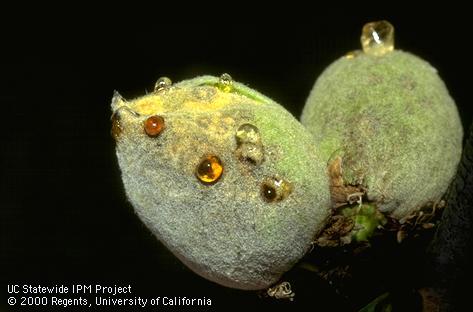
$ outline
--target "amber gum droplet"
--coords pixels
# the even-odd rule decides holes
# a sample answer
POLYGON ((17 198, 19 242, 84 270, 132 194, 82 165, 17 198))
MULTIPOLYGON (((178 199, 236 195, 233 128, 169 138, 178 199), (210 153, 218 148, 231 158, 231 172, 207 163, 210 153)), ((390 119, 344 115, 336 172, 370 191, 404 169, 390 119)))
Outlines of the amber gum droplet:
POLYGON ((165 122, 163 117, 156 115, 147 118, 144 123, 144 129, 147 135, 151 137, 155 137, 157 136, 164 130, 165 126, 165 122))
POLYGON ((119 114, 116 112, 115 111, 112 115, 111 119, 112 125, 111 130, 111 134, 114 139, 117 140, 122 132, 123 129, 121 124, 119 114))
POLYGON ((123 112, 130 114, 134 117, 140 117, 140 115, 138 112, 134 111, 126 105, 122 105, 113 112, 111 118, 112 127, 111 128, 111 134, 114 139, 117 140, 122 133, 124 129, 122 117, 123 112))
POLYGON ((233 81, 232 77, 228 74, 226 73, 224 73, 220 76, 218 84, 218 88, 224 92, 231 92, 233 87, 233 81))
POLYGON ((202 183, 207 184, 212 184, 218 181, 222 175, 223 171, 223 166, 221 161, 216 155, 210 155, 203 158, 200 162, 196 170, 196 176, 202 183))
POLYGON ((155 84, 154 91, 155 92, 161 92, 168 89, 172 86, 172 82, 170 78, 166 77, 160 77, 155 84))
POLYGON ((394 50, 394 27, 387 21, 380 21, 372 22, 365 24, 362 30, 361 43, 364 53, 375 56, 382 56, 394 50))
POLYGON ((275 188, 272 185, 264 183, 261 190, 263 196, 266 201, 271 202, 275 201, 277 196, 277 192, 275 188))
POLYGON ((258 128, 255 126, 251 124, 245 123, 247 124, 243 124, 237 129, 236 134, 237 143, 240 144, 244 143, 248 143, 259 144, 261 140, 258 128))

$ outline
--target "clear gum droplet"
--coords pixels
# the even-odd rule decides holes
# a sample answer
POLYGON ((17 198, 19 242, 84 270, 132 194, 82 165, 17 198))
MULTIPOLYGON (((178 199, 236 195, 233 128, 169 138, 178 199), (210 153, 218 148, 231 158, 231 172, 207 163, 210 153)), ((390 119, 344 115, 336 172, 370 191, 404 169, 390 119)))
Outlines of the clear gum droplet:
POLYGON ((382 56, 394 50, 394 27, 388 21, 380 21, 372 22, 368 23, 363 26, 361 37, 360 39, 364 54, 375 56, 382 56))
POLYGON ((257 127, 251 124, 246 123, 239 126, 239 127, 236 132, 236 137, 237 141, 239 144, 246 143, 250 143, 257 144, 261 141, 259 131, 257 127))
POLYGON ((233 86, 233 81, 232 77, 228 74, 226 73, 224 73, 220 76, 218 84, 218 88, 224 92, 229 92, 232 90, 233 86))
POLYGON ((236 154, 239 159, 244 161, 248 161, 254 165, 259 165, 263 162, 264 158, 264 151, 259 131, 257 127, 248 123, 240 125, 236 131, 235 136, 237 145, 236 154))
POLYGON ((155 84, 154 91, 155 92, 160 92, 165 90, 171 87, 172 83, 171 79, 167 77, 160 77, 155 84))

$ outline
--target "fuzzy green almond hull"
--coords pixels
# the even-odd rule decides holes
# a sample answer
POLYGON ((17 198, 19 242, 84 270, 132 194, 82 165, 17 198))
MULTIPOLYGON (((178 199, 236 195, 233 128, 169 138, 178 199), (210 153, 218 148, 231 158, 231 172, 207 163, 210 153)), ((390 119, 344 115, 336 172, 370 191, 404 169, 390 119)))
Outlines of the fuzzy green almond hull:
POLYGON ((273 284, 307 252, 314 237, 322 228, 330 212, 330 197, 326 168, 309 132, 281 106, 250 88, 238 83, 221 88, 217 77, 204 76, 182 82, 128 102, 116 95, 112 102, 116 151, 126 193, 138 216, 163 244, 191 269, 205 278, 229 287, 251 290, 267 288, 273 284), (160 116, 150 120, 150 116, 160 116))
POLYGON ((360 52, 339 59, 329 66, 317 80, 308 98, 302 114, 301 121, 313 135, 323 159, 329 163, 338 157, 341 164, 340 171, 345 185, 359 187, 364 190, 369 201, 375 204, 382 212, 399 219, 406 217, 423 206, 441 199, 455 173, 460 158, 463 132, 461 123, 456 106, 435 69, 426 62, 411 54, 397 50, 379 57, 360 52))

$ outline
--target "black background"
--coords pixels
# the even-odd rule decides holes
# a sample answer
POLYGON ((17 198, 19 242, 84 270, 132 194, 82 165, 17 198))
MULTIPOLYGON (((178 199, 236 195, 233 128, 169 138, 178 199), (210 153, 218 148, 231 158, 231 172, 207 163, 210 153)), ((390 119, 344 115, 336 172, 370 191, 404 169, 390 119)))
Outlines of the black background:
MULTIPOLYGON (((157 78, 168 75, 174 82, 204 74, 219 75, 224 72, 269 96, 286 107, 296 116, 300 115, 305 100, 316 78, 327 65, 348 51, 358 49, 361 26, 369 20, 389 19, 396 26, 396 47, 419 55, 436 67, 457 103, 465 126, 471 122, 471 52, 468 42, 472 39, 469 21, 457 13, 433 16, 428 13, 411 15, 329 14, 322 12, 300 24, 278 20, 244 23, 244 15, 238 23, 221 18, 207 24, 174 22, 117 16, 103 23, 100 16, 82 16, 78 20, 65 14, 55 19, 21 17, 2 26, 1 64, 0 181, 0 229, 1 233, 0 278, 2 283, 0 308, 6 309, 6 284, 107 284, 132 285, 134 295, 143 297, 168 296, 207 297, 213 300, 213 310, 222 310, 229 306, 247 308, 275 304, 261 299, 254 293, 225 288, 205 280, 188 270, 165 249, 139 221, 125 197, 114 152, 114 143, 110 135, 110 101, 114 90, 118 90, 126 98, 133 98, 151 90, 157 78)), ((332 311, 349 309, 328 286, 319 285, 301 273, 295 286, 299 303, 316 299, 317 304, 330 304, 332 311)))

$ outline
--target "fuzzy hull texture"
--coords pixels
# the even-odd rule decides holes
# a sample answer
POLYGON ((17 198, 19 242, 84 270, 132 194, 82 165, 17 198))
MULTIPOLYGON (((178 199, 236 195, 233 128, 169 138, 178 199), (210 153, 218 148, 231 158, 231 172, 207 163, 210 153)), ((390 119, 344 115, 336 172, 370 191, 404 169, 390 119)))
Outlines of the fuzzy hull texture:
POLYGON ((411 54, 396 50, 381 57, 376 57, 361 53, 352 58, 343 57, 331 64, 318 79, 308 98, 302 114, 301 121, 313 135, 324 159, 328 162, 339 155, 341 159, 344 184, 361 186, 367 190, 368 200, 375 202, 380 210, 400 219, 407 216, 424 205, 439 200, 446 190, 455 172, 460 158, 463 132, 456 106, 435 69, 426 62, 411 54))
POLYGON ((329 214, 330 198, 324 164, 319 157, 311 136, 297 120, 278 104, 241 84, 235 83, 231 92, 222 91, 218 86, 218 77, 200 77, 177 84, 168 90, 147 95, 128 103, 116 98, 112 104, 113 111, 119 114, 120 130, 117 136, 117 155, 127 196, 141 219, 160 241, 190 268, 202 276, 225 286, 243 289, 263 289, 272 285, 304 255, 329 214), (197 178, 196 169, 207 155, 216 155, 221 161, 224 171, 218 180, 210 184, 203 183, 197 178), (165 128, 158 137, 148 137, 143 130, 143 122, 151 115, 160 115, 165 122, 165 128), (258 129, 258 139, 243 146, 236 137, 238 130, 243 124, 250 124, 258 129), (274 187, 285 186, 280 197, 267 201, 262 193, 264 182, 275 181, 274 187))

